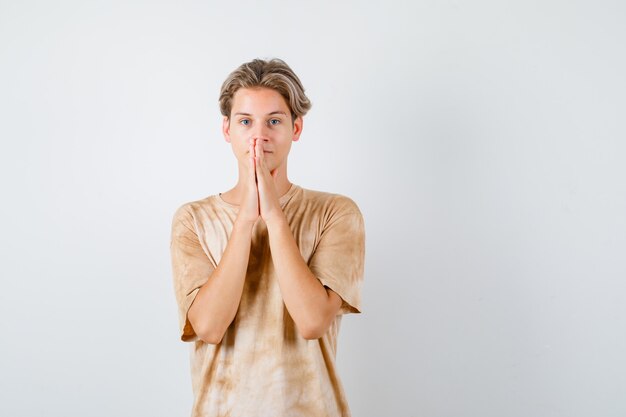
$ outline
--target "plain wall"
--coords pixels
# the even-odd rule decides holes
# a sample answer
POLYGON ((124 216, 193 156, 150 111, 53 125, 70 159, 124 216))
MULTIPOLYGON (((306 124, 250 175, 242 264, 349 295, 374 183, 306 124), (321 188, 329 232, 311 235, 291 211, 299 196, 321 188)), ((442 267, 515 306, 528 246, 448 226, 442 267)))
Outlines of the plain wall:
POLYGON ((236 161, 222 135, 217 99, 221 83, 239 64, 257 57, 283 59, 298 73, 313 104, 289 158, 289 180, 304 187, 349 195, 361 207, 366 223, 366 264, 362 314, 344 316, 336 359, 354 416, 458 417, 626 416, 626 261, 626 151, 624 119, 626 112, 626 5, 617 1, 440 1, 260 2, 4 1, 0 2, 0 179, 1 183, 0 406, 1 416, 188 416, 192 399, 187 345, 179 340, 169 254, 170 217, 180 204, 230 189, 236 182, 236 161))

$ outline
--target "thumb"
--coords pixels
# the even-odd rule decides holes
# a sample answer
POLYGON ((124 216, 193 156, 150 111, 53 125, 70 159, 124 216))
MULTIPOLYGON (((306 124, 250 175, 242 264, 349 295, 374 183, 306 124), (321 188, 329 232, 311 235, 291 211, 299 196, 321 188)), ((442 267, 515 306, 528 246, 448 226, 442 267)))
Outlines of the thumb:
POLYGON ((249 170, 248 168, 249 174, 249 182, 250 180, 252 185, 257 182, 256 173, 256 169, 254 157, 250 156, 252 157, 249 157, 249 170))
POLYGON ((255 156, 254 160, 255 164, 254 168, 257 182, 257 186, 258 186, 260 190, 264 185, 264 178, 263 173, 264 175, 262 163, 259 157, 255 156))

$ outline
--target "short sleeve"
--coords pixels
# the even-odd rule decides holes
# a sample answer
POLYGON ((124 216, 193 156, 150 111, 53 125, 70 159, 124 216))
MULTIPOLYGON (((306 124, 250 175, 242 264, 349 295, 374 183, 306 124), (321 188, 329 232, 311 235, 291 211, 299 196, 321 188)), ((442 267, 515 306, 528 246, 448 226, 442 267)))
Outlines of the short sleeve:
POLYGON ((319 242, 309 262, 309 267, 314 275, 318 278, 323 285, 332 289, 342 298, 342 304, 337 314, 356 313, 361 313, 361 288, 364 274, 365 234, 363 217, 356 204, 351 203, 348 210, 342 210, 332 214, 324 226, 320 236, 319 242))
POLYGON ((185 342, 192 342, 197 340, 198 338, 188 318, 188 312, 200 288, 208 279, 215 268, 202 247, 195 229, 193 215, 182 205, 175 213, 172 220, 170 246, 171 260, 174 288, 178 309, 180 339, 185 342))

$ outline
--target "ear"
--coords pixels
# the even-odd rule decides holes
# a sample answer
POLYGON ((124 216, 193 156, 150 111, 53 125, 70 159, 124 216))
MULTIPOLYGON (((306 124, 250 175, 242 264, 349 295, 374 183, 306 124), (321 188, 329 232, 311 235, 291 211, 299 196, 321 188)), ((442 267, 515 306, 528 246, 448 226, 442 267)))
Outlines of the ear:
POLYGON ((303 128, 303 119, 301 116, 297 116, 294 122, 293 139, 292 139, 294 142, 299 140, 299 138, 303 128))
POLYGON ((222 127, 222 131, 226 142, 230 143, 231 142, 230 137, 230 121, 228 117, 227 116, 223 116, 222 127))

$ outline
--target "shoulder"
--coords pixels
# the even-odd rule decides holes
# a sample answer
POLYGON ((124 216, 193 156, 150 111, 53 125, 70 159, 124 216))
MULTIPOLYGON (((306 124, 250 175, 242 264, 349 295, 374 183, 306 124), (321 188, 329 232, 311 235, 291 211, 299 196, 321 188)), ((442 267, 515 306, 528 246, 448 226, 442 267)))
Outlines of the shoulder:
POLYGON ((301 187, 302 191, 302 201, 307 208, 311 210, 317 210, 326 215, 324 216, 334 216, 346 214, 353 214, 361 217, 361 212, 358 205, 351 197, 338 193, 315 190, 301 187))
POLYGON ((211 195, 206 197, 182 203, 175 207, 171 220, 173 224, 181 223, 189 227, 193 226, 200 213, 209 209, 214 205, 215 195, 211 195))

